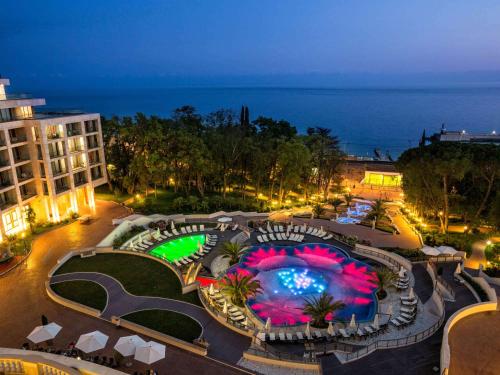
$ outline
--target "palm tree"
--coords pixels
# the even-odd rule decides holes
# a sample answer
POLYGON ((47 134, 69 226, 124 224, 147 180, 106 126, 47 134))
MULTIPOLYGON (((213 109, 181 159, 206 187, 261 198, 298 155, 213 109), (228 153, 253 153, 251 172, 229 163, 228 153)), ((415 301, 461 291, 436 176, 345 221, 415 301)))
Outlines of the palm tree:
POLYGON ((231 299, 232 303, 238 306, 243 307, 248 298, 253 297, 262 292, 260 281, 255 279, 252 275, 244 275, 240 273, 235 273, 226 275, 222 280, 222 292, 228 296, 231 299))
POLYGON ((313 218, 318 218, 323 214, 325 210, 322 204, 320 203, 318 203, 314 205, 312 209, 313 214, 313 218))
POLYGON ((229 260, 230 265, 233 265, 237 263, 242 252, 242 245, 238 243, 234 243, 227 241, 223 243, 223 248, 222 246, 221 254, 223 258, 229 258, 230 262, 229 260))
POLYGON ((343 200, 339 198, 336 198, 332 200, 331 199, 330 203, 333 207, 335 212, 337 212, 338 207, 343 203, 343 200))
POLYGON ((304 314, 311 316, 312 320, 312 325, 318 327, 325 327, 326 323, 325 319, 328 314, 344 308, 345 304, 339 300, 334 300, 333 296, 329 295, 324 291, 319 297, 305 298, 305 303, 303 309, 304 314))
POLYGON ((346 204, 349 208, 350 204, 354 198, 354 196, 352 194, 348 193, 346 194, 344 194, 344 199, 346 203, 346 204))
POLYGON ((377 294, 378 294, 380 298, 384 298, 386 294, 385 289, 387 287, 391 285, 396 279, 396 274, 392 272, 389 268, 383 267, 379 267, 374 271, 376 272, 378 289, 379 289, 377 294))
POLYGON ((378 225, 380 219, 387 217, 385 205, 384 207, 384 201, 381 199, 376 199, 371 206, 371 211, 368 213, 367 218, 370 219, 375 220, 375 225, 378 225))

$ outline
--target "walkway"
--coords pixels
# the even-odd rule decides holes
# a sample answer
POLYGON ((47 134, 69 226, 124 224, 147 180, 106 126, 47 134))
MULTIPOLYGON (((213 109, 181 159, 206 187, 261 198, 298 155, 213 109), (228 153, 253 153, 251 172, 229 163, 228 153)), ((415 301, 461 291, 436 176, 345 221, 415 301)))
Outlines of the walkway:
MULTIPOLYGON (((326 374, 334 374, 338 375, 359 373, 360 374, 434 374, 433 367, 440 367, 440 355, 442 336, 442 326, 436 333, 426 340, 410 346, 396 349, 378 350, 371 354, 354 362, 345 364, 341 364, 335 356, 331 355, 322 359, 323 372, 326 374)), ((456 311, 461 308, 470 304, 475 303, 475 299, 470 291, 465 286, 448 280, 453 280, 453 272, 456 267, 456 263, 451 264, 443 264, 443 277, 448 281, 455 291, 456 297, 456 302, 445 302, 445 321, 456 311)), ((461 374, 459 372, 451 373, 454 374, 461 374)))
MULTIPOLYGON (((52 301, 46 294, 44 284, 47 279, 47 274, 57 261, 71 250, 94 246, 102 240, 113 228, 111 220, 128 214, 126 209, 114 203, 98 201, 96 218, 87 224, 74 223, 55 229, 37 237, 33 244, 33 251, 25 264, 18 267, 0 279, 0 294, 2 298, 0 305, 0 347, 18 348, 26 341, 26 337, 34 327, 41 323, 40 318, 42 314, 64 327, 54 341, 56 346, 63 348, 83 334, 97 329, 110 336, 110 343, 116 342, 119 337, 134 333, 123 328, 117 329, 107 321, 93 318, 66 308, 52 301)), ((242 374, 238 370, 207 358, 200 357, 179 349, 168 346, 166 359, 154 366, 161 373, 192 374, 193 368, 203 368, 205 374, 242 374)), ((149 366, 135 364, 132 368, 119 370, 130 373, 137 371, 144 372, 149 366)), ((99 355, 112 356, 112 344, 99 355)))
POLYGON ((121 283, 112 277, 101 273, 83 272, 76 272, 74 273, 63 274, 52 277, 51 284, 65 281, 80 280, 92 281, 101 285, 108 292, 108 304, 100 316, 104 319, 111 320, 112 316, 123 316, 136 311, 154 309, 175 311, 189 316, 198 321, 203 328, 203 336, 210 344, 209 355, 214 358, 236 364, 242 356, 242 352, 246 350, 250 344, 250 339, 231 330, 223 326, 213 319, 204 308, 188 303, 176 300, 158 297, 136 296, 129 293, 124 289, 121 283))

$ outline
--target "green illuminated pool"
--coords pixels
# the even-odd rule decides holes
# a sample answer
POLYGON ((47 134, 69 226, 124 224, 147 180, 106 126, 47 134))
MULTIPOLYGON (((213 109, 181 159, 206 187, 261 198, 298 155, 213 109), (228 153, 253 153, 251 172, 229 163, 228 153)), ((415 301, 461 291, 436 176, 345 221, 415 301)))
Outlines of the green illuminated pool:
POLYGON ((150 251, 150 255, 172 262, 179 259, 193 254, 198 251, 199 247, 199 243, 204 246, 205 242, 205 234, 198 234, 200 235, 195 235, 178 238, 168 241, 156 247, 150 251))

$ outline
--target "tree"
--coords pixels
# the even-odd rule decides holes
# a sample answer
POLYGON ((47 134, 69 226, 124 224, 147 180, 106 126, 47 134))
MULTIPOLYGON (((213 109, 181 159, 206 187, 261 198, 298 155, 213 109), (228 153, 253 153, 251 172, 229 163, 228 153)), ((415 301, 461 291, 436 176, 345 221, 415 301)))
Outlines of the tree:
POLYGON ((397 277, 395 273, 392 272, 389 268, 385 267, 379 267, 374 271, 376 272, 377 280, 377 284, 379 289, 378 293, 380 294, 382 298, 386 295, 385 289, 389 286, 395 281, 397 277))
POLYGON ((254 297, 258 294, 262 292, 260 281, 255 279, 252 275, 246 275, 239 273, 234 273, 224 276, 221 282, 222 286, 222 292, 228 296, 233 304, 237 306, 243 307, 248 298, 254 297))
POLYGON ((242 253, 242 245, 238 243, 235 243, 227 241, 223 243, 223 248, 222 246, 221 254, 223 258, 229 258, 229 265, 233 265, 237 263, 242 253))
POLYGON ((375 220, 375 225, 378 225, 380 219, 385 218, 387 217, 386 210, 386 208, 382 199, 377 199, 372 203, 370 212, 366 216, 368 219, 375 220))
POLYGON ((325 319, 327 315, 344 308, 346 306, 343 302, 338 300, 336 301, 332 295, 328 295, 325 291, 318 297, 304 298, 305 304, 304 302, 303 310, 304 314, 310 316, 312 319, 312 325, 321 328, 326 326, 327 324, 325 319))
POLYGON ((325 209, 321 203, 317 203, 313 206, 312 210, 313 216, 314 218, 318 218, 324 214, 325 210, 325 209))
POLYGON ((343 202, 343 200, 339 198, 336 198, 332 200, 331 199, 330 203, 333 207, 335 212, 337 212, 338 208, 343 202))
POLYGON ((33 233, 34 233, 34 228, 36 221, 36 214, 35 210, 30 206, 27 206, 25 210, 26 220, 28 223, 30 227, 30 232, 33 233))
POLYGON ((344 199, 346 203, 347 206, 349 207, 354 198, 354 196, 352 194, 348 193, 346 194, 344 194, 344 199))

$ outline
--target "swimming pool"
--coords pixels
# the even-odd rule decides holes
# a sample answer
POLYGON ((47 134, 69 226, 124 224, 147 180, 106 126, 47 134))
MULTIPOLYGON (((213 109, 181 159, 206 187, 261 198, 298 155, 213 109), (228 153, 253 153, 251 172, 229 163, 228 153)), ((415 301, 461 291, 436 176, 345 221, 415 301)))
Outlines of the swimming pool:
POLYGON ((255 246, 245 253, 240 262, 228 270, 228 273, 250 274, 260 281, 263 292, 247 301, 248 306, 264 323, 270 316, 272 325, 276 326, 299 325, 309 321, 310 317, 303 313, 304 298, 317 297, 324 291, 333 296, 335 300, 342 300, 347 306, 343 309, 335 312, 333 316, 326 317, 330 320, 343 321, 349 321, 352 314, 356 314, 356 321, 368 321, 372 320, 377 310, 377 300, 375 295, 377 288, 377 279, 373 268, 365 263, 349 257, 346 253, 332 245, 322 244, 306 244, 285 247, 279 246, 255 246))
POLYGON ((156 247, 149 252, 150 255, 172 262, 179 259, 193 254, 199 250, 199 244, 204 245, 205 243, 205 234, 200 234, 196 235, 182 237, 171 240, 164 243, 156 247))

